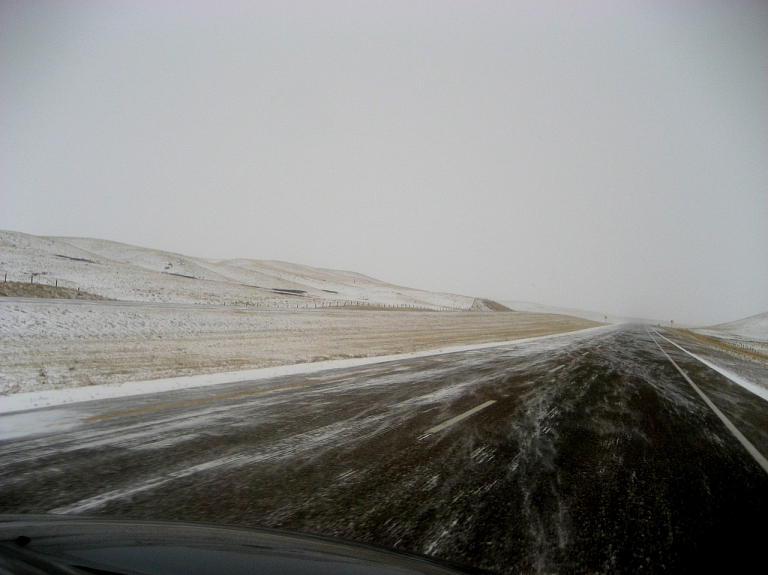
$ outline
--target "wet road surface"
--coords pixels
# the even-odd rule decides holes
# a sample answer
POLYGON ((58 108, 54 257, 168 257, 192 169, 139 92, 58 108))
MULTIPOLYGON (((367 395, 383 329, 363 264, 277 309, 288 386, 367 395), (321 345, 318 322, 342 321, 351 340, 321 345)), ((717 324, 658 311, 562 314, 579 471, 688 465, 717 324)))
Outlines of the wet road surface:
POLYGON ((16 436, 0 441, 0 513, 55 513, 245 524, 341 537, 430 554, 501 573, 692 572, 739 568, 761 558, 768 529, 768 475, 758 458, 768 456, 768 403, 685 353, 670 342, 696 353, 708 351, 673 334, 637 326, 624 326, 499 347, 299 376, 84 403, 0 417, 5 429, 24 426, 16 436), (722 418, 727 419, 758 455, 751 454, 722 418), (718 417, 701 393, 722 413, 718 417), (698 393, 679 370, 700 388, 698 393))

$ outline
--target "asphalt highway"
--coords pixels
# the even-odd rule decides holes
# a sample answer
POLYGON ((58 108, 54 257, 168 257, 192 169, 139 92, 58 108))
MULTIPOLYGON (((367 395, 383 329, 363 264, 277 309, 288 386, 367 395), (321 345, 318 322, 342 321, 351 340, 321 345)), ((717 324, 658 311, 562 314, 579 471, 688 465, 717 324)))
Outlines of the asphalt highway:
POLYGON ((477 350, 319 373, 75 404, 0 417, 4 429, 19 428, 0 442, 0 513, 48 513, 243 524, 334 536, 425 553, 502 573, 574 573, 735 571, 763 559, 768 520, 768 403, 688 354, 715 353, 666 331, 631 325, 477 350))

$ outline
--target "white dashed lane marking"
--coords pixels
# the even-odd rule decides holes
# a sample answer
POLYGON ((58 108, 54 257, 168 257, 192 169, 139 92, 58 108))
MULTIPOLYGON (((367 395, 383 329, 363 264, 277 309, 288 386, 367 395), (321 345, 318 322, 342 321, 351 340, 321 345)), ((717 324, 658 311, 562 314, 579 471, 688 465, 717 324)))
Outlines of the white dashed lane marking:
POLYGON ((440 431, 459 422, 468 417, 488 407, 497 402, 494 400, 490 400, 478 406, 477 406, 430 429, 425 432, 425 435, 429 435, 440 431))

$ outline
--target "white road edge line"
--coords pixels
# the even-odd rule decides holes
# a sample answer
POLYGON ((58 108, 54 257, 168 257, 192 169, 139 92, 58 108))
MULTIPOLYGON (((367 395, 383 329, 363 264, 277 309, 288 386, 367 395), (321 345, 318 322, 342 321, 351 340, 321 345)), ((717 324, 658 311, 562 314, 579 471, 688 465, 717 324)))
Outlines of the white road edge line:
POLYGON ((426 431, 424 435, 428 435, 433 434, 453 425, 466 418, 488 407, 496 402, 496 400, 489 400, 482 404, 477 406, 430 429, 426 431))
POLYGON ((722 375, 745 389, 767 401, 768 401, 768 389, 762 387, 743 378, 738 375, 707 360, 691 352, 660 334, 657 330, 652 330, 660 337, 710 368, 716 371, 722 375))
POLYGON ((548 373, 553 373, 563 368, 564 366, 565 365, 560 365, 548 371, 548 373))
MULTIPOLYGON (((650 333, 650 330, 648 333, 665 356, 681 374, 684 378, 726 426, 731 432, 741 443, 753 457, 766 473, 768 473, 768 461, 754 446, 728 419, 711 401, 703 392, 665 351, 650 333)), ((659 334, 660 337, 664 337, 659 334)))

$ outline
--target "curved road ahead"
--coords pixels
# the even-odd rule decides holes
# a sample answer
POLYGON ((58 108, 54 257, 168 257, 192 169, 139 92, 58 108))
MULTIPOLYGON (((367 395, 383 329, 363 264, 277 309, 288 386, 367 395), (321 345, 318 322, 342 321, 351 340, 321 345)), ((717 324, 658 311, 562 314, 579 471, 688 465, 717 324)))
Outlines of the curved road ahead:
POLYGON ((0 442, 0 513, 63 513, 247 524, 336 536, 427 553, 502 573, 659 572, 734 571, 756 559, 761 565, 768 527, 768 403, 676 347, 673 342, 694 353, 716 353, 666 332, 639 326, 624 326, 498 347, 320 373, 100 401, 0 416, 2 427, 15 431, 0 442))

